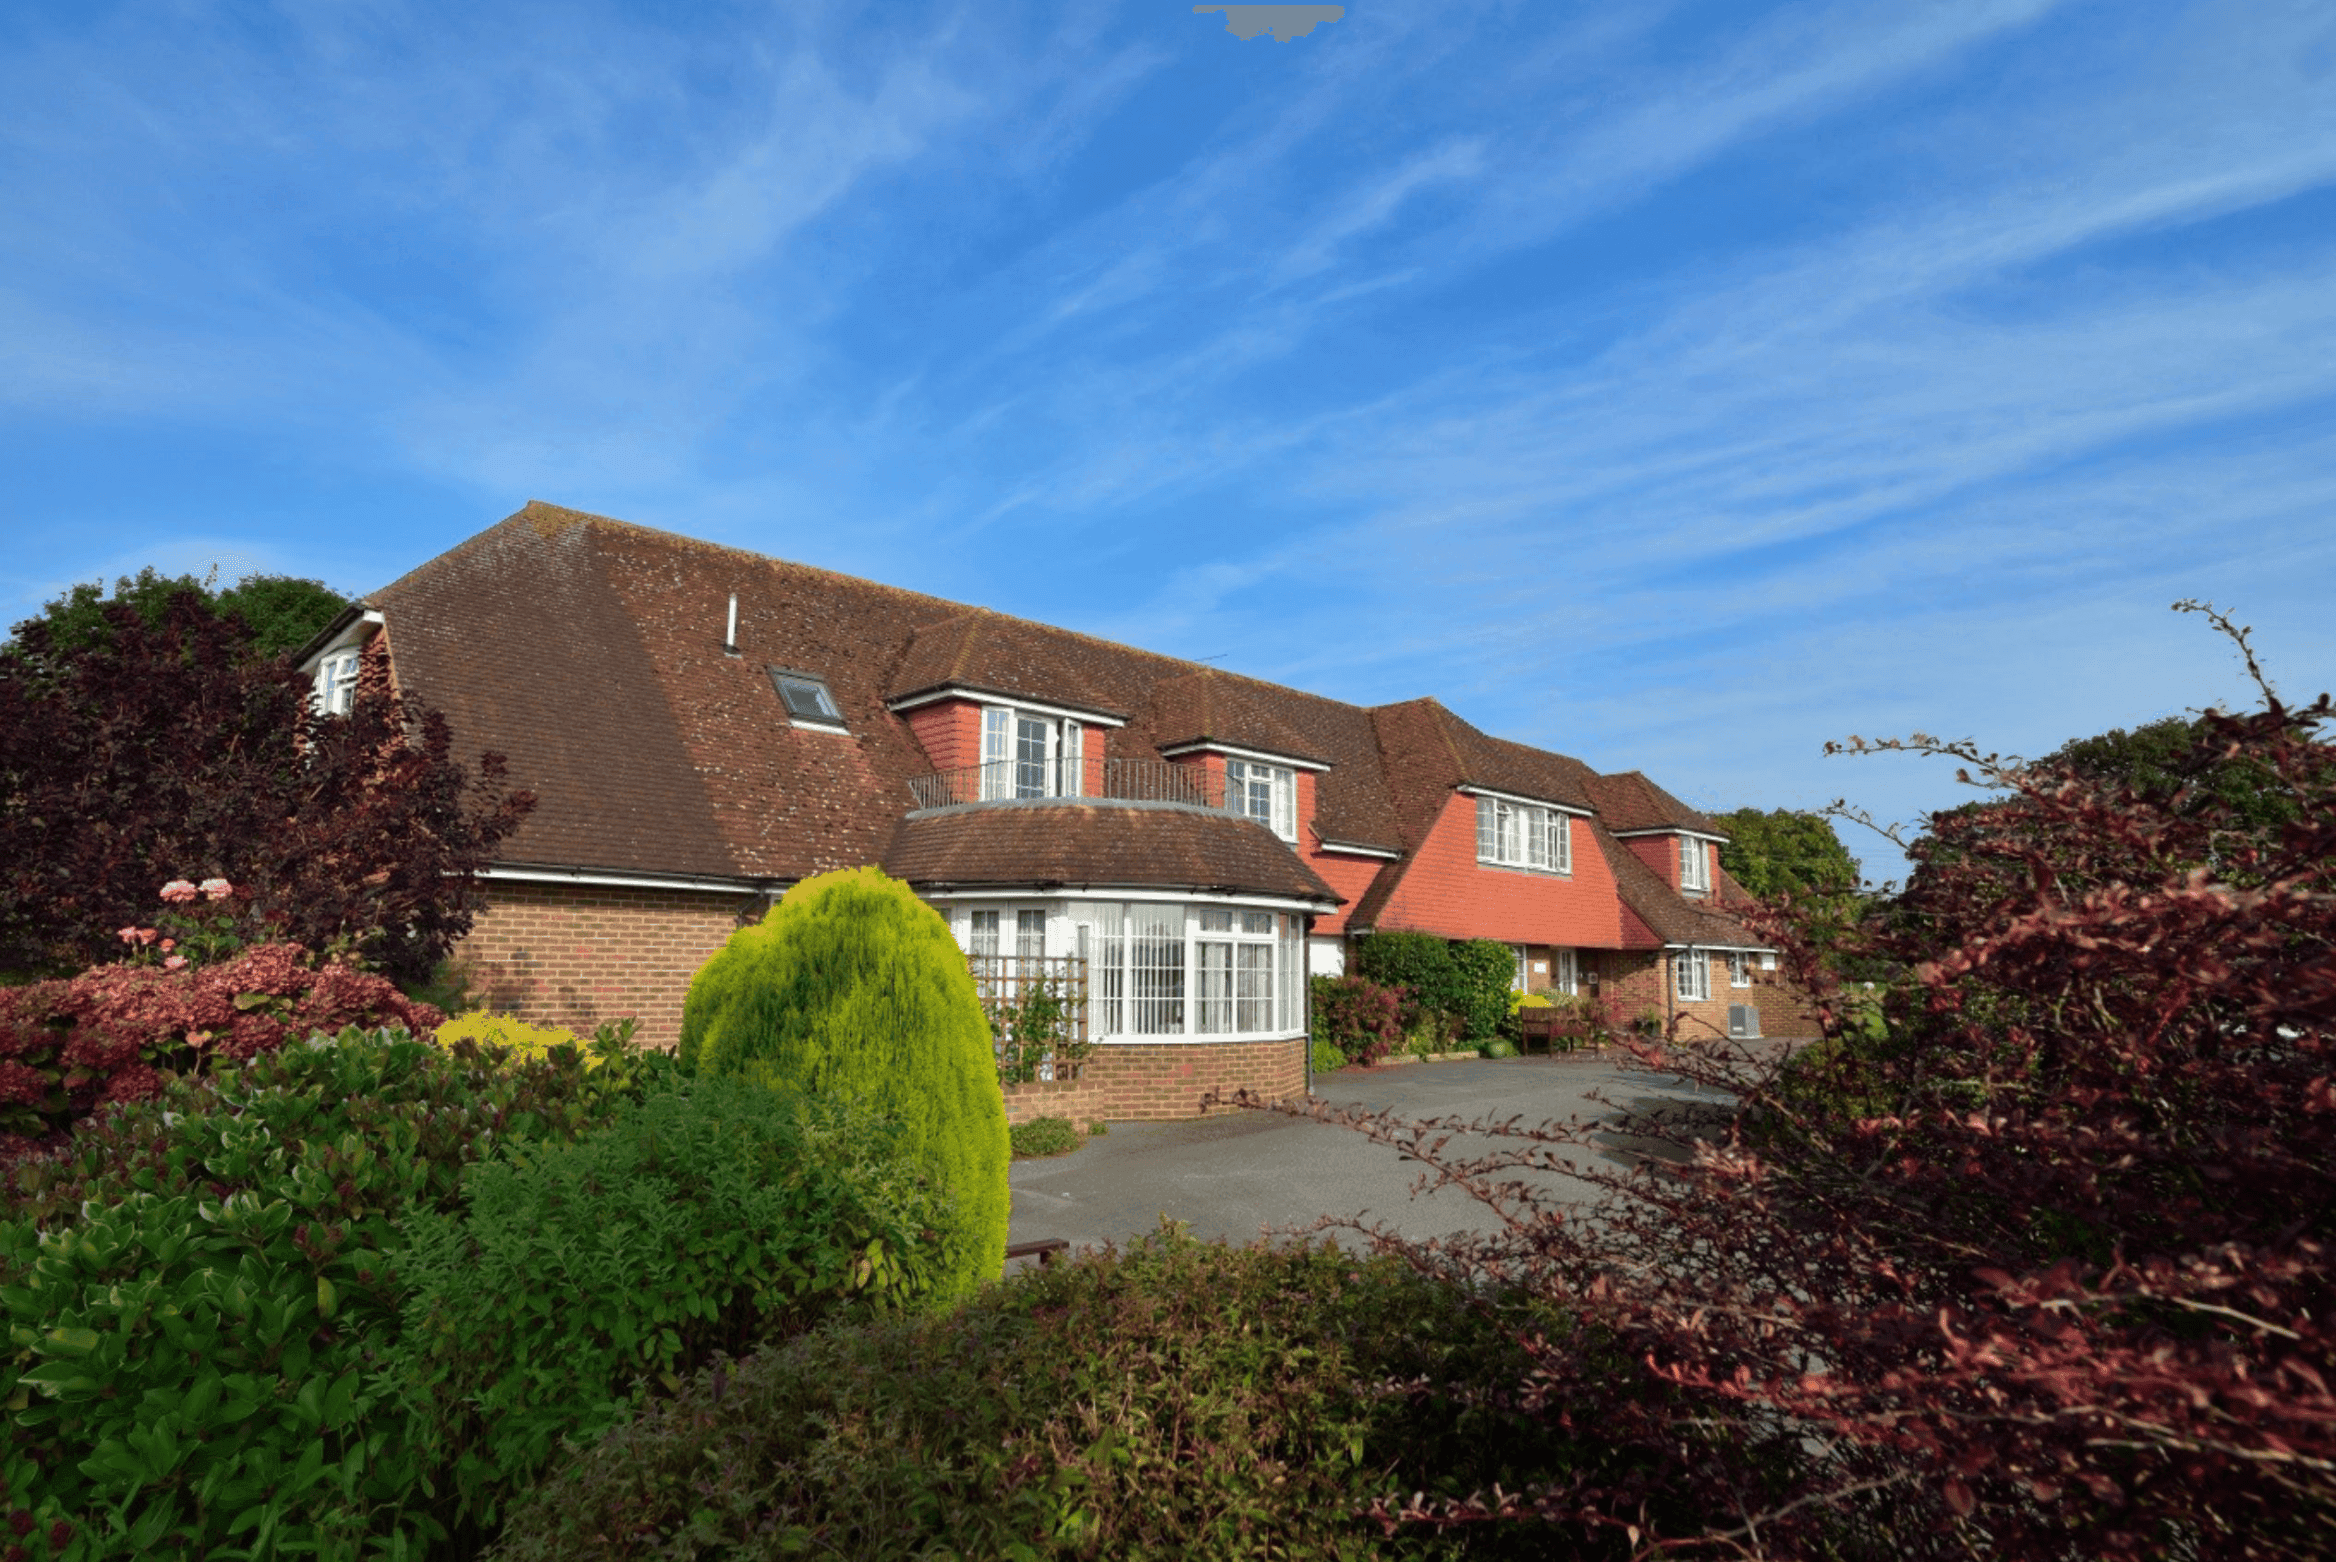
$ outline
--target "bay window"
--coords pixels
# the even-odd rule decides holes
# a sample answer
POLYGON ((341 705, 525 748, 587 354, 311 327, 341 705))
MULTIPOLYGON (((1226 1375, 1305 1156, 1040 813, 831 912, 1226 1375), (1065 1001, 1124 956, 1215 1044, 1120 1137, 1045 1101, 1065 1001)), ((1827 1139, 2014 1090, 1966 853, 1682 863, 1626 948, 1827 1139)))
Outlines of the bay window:
POLYGON ((1480 863, 1562 873, 1571 872, 1571 817, 1556 809, 1489 796, 1477 797, 1477 856, 1480 863))
POLYGON ((1306 974, 1303 923, 1299 916, 1233 907, 1079 900, 1066 906, 1080 953, 1086 958, 1091 1032, 1095 1037, 1132 1040, 1286 1034, 1302 1029, 1306 974))

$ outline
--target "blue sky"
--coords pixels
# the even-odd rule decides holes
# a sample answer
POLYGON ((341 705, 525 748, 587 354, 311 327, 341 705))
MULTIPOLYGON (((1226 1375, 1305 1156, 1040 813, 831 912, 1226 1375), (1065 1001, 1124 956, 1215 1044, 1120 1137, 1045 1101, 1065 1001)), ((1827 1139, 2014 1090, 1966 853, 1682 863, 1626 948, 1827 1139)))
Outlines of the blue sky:
POLYGON ((1899 819, 1965 796, 1939 763, 1820 757, 1826 738, 1928 730, 2015 752, 2247 694, 2234 657, 2171 600, 2209 596, 2250 624, 2286 693, 2336 682, 2336 3, 1993 0, 1592 5, 1360 0, 1304 38, 1241 40, 1188 4, 745 5, 16 0, 0 14, 0 601, 11 622, 69 585, 141 566, 305 574, 362 592, 539 497, 1027 615, 1369 704, 1433 693, 1484 729, 1653 776, 1711 808, 1857 802, 1899 819))

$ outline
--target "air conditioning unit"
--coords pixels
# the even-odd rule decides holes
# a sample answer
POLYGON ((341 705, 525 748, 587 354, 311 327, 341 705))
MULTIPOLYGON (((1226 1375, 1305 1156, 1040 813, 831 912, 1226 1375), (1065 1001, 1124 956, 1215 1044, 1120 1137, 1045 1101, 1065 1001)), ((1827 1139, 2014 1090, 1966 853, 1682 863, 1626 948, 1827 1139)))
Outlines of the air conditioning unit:
POLYGON ((1754 1004, 1730 1004, 1729 1009, 1729 1035, 1731 1039, 1758 1039, 1760 1035, 1758 1010, 1754 1004))

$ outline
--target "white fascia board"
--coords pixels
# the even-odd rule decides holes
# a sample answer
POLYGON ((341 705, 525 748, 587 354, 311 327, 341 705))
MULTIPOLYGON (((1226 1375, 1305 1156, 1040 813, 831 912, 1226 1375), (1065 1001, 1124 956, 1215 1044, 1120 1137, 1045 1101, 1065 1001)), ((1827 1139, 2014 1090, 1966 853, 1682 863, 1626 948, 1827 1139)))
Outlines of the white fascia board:
POLYGON ((1660 826, 1654 827, 1612 832, 1618 840, 1654 836, 1679 836, 1721 846, 1728 845, 1731 838, 1676 826, 1660 826))
POLYGON ((1400 860, 1402 853, 1396 850, 1352 843, 1346 843, 1318 837, 1318 847, 1319 851, 1394 861, 1400 860))
POLYGON ((497 881, 634 888, 691 890, 752 896, 765 895, 791 881, 744 883, 734 880, 672 875, 641 874, 601 870, 490 866, 479 870, 479 877, 497 881))
POLYGON ((1325 763, 1270 751, 1230 745, 1209 740, 1176 744, 1158 750, 1164 760, 1197 753, 1211 753, 1234 759, 1269 764, 1318 773, 1325 773, 1332 767, 1325 763))
POLYGON ((352 646, 361 644, 371 639, 385 623, 384 615, 377 610, 367 609, 356 617, 326 644, 301 662, 299 670, 312 676, 325 658, 352 646))
POLYGON ((1594 818, 1593 810, 1577 806, 1463 783, 1455 789, 1461 795, 1475 797, 1487 797, 1520 805, 1545 808, 1582 818, 1594 818))
POLYGON ((1045 887, 944 889, 920 897, 934 903, 1017 902, 1058 899, 1202 903, 1284 911, 1319 916, 1332 915, 1336 909, 1321 902, 1284 897, 1154 885, 1134 886, 1057 885, 1045 887))
POLYGON ((981 705, 1020 709, 1059 719, 1071 719, 1083 724, 1107 728, 1120 728, 1127 724, 1125 718, 1070 706, 1049 703, 961 685, 949 685, 886 703, 887 711, 898 714, 946 700, 964 700, 981 705))
POLYGON ((1697 950, 1718 953, 1778 953, 1774 946, 1724 944, 1720 943, 1667 943, 1661 947, 1667 952, 1697 950))

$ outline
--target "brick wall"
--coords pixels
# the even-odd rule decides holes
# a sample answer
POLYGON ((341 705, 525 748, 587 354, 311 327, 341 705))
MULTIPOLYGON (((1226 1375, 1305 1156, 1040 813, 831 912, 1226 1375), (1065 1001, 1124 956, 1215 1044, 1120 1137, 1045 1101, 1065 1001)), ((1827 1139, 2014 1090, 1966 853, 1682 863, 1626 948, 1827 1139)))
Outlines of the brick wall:
POLYGON ((935 772, 974 766, 981 763, 981 713, 979 705, 965 700, 944 700, 917 707, 906 714, 907 723, 935 772))
POLYGON ((1313 925, 1314 932, 1321 935, 1343 935, 1347 930, 1347 914, 1384 869, 1393 865, 1383 859, 1355 857, 1313 850, 1302 853, 1305 862, 1341 896, 1341 906, 1333 913, 1317 917, 1313 925))
POLYGON ((1078 1080, 1064 1083, 1033 1082, 1010 1087, 1005 1091, 1008 1121, 1019 1124, 1040 1116, 1066 1117, 1083 1126, 1089 1121, 1171 1120, 1201 1116, 1200 1099, 1213 1089, 1230 1093, 1244 1087, 1272 1101, 1304 1095, 1307 1039, 1290 1040, 1167 1044, 1102 1043, 1089 1054, 1078 1080))
POLYGON ((1622 943, 1620 899, 1609 867, 1584 828, 1574 827, 1571 876, 1482 866, 1476 860, 1476 799, 1458 795, 1449 799, 1412 861, 1401 885, 1376 916, 1378 929, 1426 931, 1452 938, 1486 938, 1507 942, 1611 949, 1622 943))
POLYGON ((553 1023, 588 1032, 596 1024, 629 1016, 640 1020, 638 1039, 650 1045, 671 1046, 678 1040, 682 1003, 692 976, 741 924, 741 917, 760 917, 763 902, 743 895, 591 886, 537 885, 490 881, 487 905, 455 952, 483 1006, 540 1024, 553 1023))

